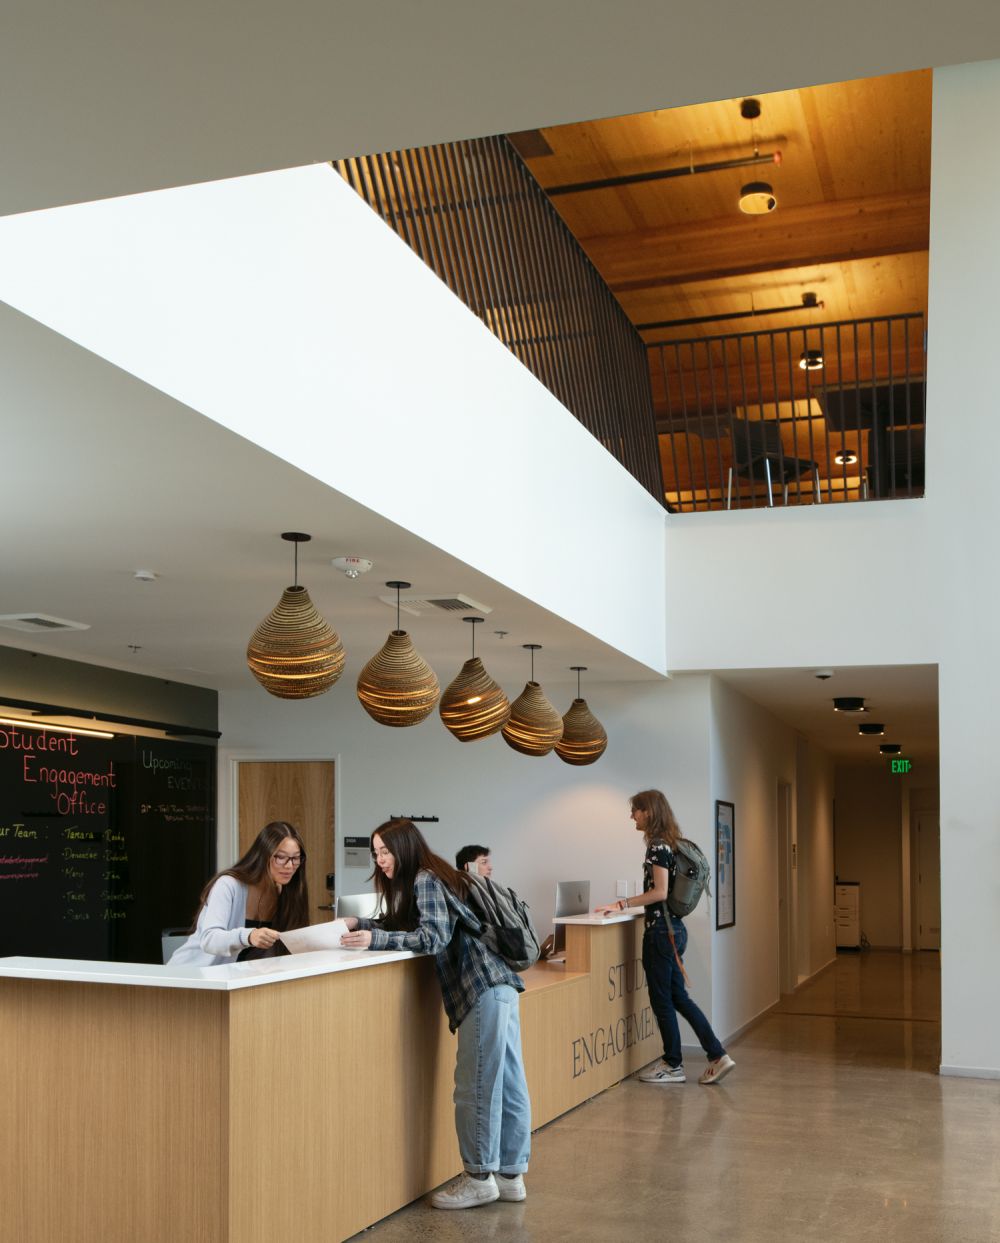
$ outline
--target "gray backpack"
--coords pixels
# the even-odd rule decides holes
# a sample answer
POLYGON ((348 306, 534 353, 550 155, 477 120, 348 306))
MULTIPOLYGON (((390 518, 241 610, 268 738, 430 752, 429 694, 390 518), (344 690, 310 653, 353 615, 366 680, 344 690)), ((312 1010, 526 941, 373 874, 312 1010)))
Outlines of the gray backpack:
POLYGON ((520 972, 535 964, 539 957, 540 948, 537 934, 530 917, 527 904, 511 889, 474 874, 469 874, 470 888, 466 901, 469 909, 483 926, 479 938, 487 949, 501 958, 514 970, 520 972))
POLYGON ((673 849, 673 865, 671 869, 666 904, 672 915, 684 917, 694 910, 704 892, 709 891, 710 869, 708 861, 697 845, 685 838, 680 838, 673 849))

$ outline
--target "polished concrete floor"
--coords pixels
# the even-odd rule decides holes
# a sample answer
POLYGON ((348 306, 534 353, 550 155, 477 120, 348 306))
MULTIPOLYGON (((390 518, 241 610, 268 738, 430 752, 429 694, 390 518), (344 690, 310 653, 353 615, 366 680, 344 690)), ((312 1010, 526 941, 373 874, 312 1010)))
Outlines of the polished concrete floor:
MULTIPOLYGON (((750 1243, 760 1240, 901 1241, 908 1243, 993 1243, 1000 1240, 1000 1082, 938 1077, 940 1034, 940 974, 937 954, 869 953, 839 956, 835 964, 797 992, 729 1048, 738 1068, 720 1085, 704 1089, 695 1082, 656 1088, 629 1079, 536 1133, 526 1201, 448 1213, 417 1202, 364 1233, 371 1243, 499 1239, 540 1243, 602 1239, 750 1243)), ((689 1072, 699 1065, 691 1053, 689 1072)))

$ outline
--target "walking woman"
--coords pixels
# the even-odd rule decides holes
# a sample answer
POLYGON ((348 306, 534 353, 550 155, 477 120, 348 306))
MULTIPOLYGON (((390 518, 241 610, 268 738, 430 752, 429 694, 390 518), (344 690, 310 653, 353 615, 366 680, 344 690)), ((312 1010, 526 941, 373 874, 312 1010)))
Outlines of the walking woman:
POLYGON ((597 909, 604 914, 632 907, 643 907, 645 923, 642 956, 651 1004, 663 1039, 663 1059, 639 1074, 641 1082, 665 1085, 685 1082, 678 1013, 688 1021, 705 1052, 709 1062, 698 1082, 704 1085, 716 1084, 735 1067, 704 1015, 687 993, 682 961, 687 942, 687 930, 682 920, 668 911, 665 904, 673 862, 673 849, 682 834, 665 795, 656 789, 636 793, 630 800, 632 821, 645 838, 646 848, 643 869, 643 893, 597 909))
POLYGON ((525 985, 504 961, 485 948, 478 936, 482 926, 465 903, 471 880, 431 851, 417 827, 409 819, 393 819, 379 826, 371 835, 375 885, 384 913, 377 921, 349 916, 342 946, 374 949, 404 949, 433 954, 451 1031, 459 1033, 454 1096, 457 1135, 465 1173, 430 1197, 430 1204, 439 1209, 465 1209, 498 1200, 523 1202, 530 1149, 530 1102, 522 1063, 518 998, 525 985))
POLYGON ((281 931, 309 924, 309 907, 304 864, 305 852, 300 834, 287 822, 272 822, 265 826, 242 858, 210 880, 202 893, 194 931, 170 958, 171 965, 216 965, 285 951, 279 944, 281 931))

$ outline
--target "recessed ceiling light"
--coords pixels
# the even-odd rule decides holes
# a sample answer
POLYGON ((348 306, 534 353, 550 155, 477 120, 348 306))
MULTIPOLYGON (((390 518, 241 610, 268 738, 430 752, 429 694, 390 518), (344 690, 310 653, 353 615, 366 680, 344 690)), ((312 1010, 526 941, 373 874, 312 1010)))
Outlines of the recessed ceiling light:
POLYGON ((858 730, 860 735, 877 736, 884 734, 884 723, 859 723, 858 730))
POLYGON ((811 371, 823 369, 824 365, 824 356, 821 350, 817 349, 807 349, 802 352, 800 356, 798 365, 800 369, 811 371))
POLYGON ((845 450, 835 455, 834 462, 839 465, 853 465, 857 463, 858 459, 857 453, 845 450))
POLYGON ((879 750, 882 755, 898 755, 902 749, 900 744, 881 744, 879 750))
POLYGON ((835 697, 833 700, 834 710, 840 712, 865 712, 865 701, 863 697, 835 697))

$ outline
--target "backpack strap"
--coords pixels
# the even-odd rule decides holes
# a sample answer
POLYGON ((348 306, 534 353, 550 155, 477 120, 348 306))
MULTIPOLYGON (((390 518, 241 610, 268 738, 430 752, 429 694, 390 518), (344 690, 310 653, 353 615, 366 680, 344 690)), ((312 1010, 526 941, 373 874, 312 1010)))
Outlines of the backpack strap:
POLYGON ((670 914, 665 902, 662 905, 669 937, 675 960, 684 980, 686 984, 690 985, 690 981, 678 952, 674 936, 670 914))

